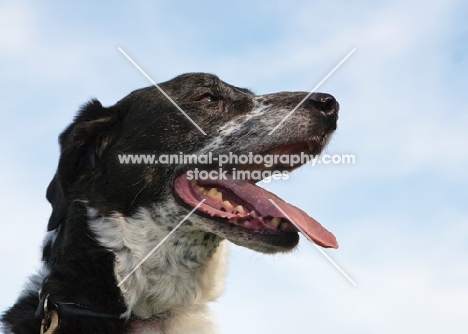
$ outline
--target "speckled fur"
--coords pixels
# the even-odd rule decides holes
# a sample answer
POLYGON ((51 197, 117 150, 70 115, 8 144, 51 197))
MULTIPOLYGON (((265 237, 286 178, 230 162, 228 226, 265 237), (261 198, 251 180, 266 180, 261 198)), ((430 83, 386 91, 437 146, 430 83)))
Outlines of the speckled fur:
MULTIPOLYGON (((124 316, 129 317, 133 314, 142 319, 147 319, 157 315, 162 318, 174 315, 187 316, 191 313, 199 313, 206 308, 205 304, 220 296, 226 268, 227 244, 215 234, 208 234, 194 227, 191 221, 199 219, 193 216, 185 222, 120 286, 128 309, 124 316)), ((185 212, 172 199, 150 209, 140 209, 133 217, 126 217, 117 213, 108 217, 96 217, 95 210, 90 209, 90 226, 98 242, 115 254, 115 275, 119 282, 137 266, 169 232, 185 212)))

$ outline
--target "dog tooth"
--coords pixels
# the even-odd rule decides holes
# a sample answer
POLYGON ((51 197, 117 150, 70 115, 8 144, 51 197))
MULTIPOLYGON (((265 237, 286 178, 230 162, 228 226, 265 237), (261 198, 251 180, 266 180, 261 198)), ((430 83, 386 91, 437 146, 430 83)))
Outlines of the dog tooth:
POLYGON ((244 209, 241 205, 237 205, 239 206, 236 206, 234 210, 235 210, 240 213, 245 213, 244 209))
POLYGON ((281 222, 281 218, 279 217, 275 217, 271 220, 271 224, 276 227, 278 227, 281 222))
POLYGON ((314 144, 313 141, 307 141, 308 147, 311 152, 314 148, 314 144))
POLYGON ((212 197, 210 198, 218 199, 222 200, 222 193, 217 191, 217 189, 216 188, 212 188, 207 192, 207 196, 212 197))
POLYGON ((224 206, 228 208, 232 208, 233 207, 231 203, 228 201, 224 201, 222 202, 223 206, 224 206))

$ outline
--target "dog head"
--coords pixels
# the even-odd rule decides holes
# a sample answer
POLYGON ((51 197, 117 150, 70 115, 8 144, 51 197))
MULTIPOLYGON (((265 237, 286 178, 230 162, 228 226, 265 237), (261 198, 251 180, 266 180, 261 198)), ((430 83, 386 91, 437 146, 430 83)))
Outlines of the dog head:
POLYGON ((101 216, 111 215, 116 212, 129 217, 142 208, 149 208, 160 213, 167 209, 165 225, 170 230, 200 203, 198 209, 188 218, 187 231, 199 230, 225 238, 239 245, 267 253, 290 250, 299 242, 298 231, 304 233, 308 238, 325 247, 337 247, 335 237, 302 211, 286 203, 279 198, 255 185, 256 180, 237 180, 232 171, 246 170, 259 172, 290 171, 297 167, 277 161, 269 166, 255 163, 228 162, 223 168, 228 171, 224 179, 211 180, 189 179, 195 170, 218 171, 217 161, 206 164, 191 161, 174 164, 148 163, 126 163, 121 160, 122 155, 150 155, 154 156, 190 154, 195 155, 268 155, 318 154, 324 148, 336 126, 339 105, 331 95, 316 93, 309 96, 304 92, 286 92, 257 96, 249 90, 226 84, 213 74, 184 74, 158 86, 174 101, 169 100, 157 87, 144 88, 133 92, 113 106, 104 108, 96 99, 83 106, 74 121, 60 136, 61 154, 57 172, 48 189, 47 196, 54 209, 47 228, 52 231, 65 221, 75 201, 84 201, 101 216), (191 123, 186 116, 190 117, 206 134, 191 123))

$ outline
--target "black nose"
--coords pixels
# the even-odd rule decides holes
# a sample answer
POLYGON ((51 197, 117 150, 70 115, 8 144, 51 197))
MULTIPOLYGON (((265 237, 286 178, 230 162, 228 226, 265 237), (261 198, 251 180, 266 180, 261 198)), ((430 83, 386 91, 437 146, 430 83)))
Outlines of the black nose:
POLYGON ((332 95, 323 93, 312 93, 307 102, 307 103, 314 107, 314 109, 321 111, 324 115, 329 117, 336 118, 339 110, 339 105, 335 98, 332 95))

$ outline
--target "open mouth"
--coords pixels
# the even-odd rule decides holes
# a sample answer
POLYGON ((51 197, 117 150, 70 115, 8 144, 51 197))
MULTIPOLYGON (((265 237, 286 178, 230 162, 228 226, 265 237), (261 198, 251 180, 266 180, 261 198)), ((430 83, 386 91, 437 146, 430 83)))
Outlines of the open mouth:
MULTIPOLYGON (((327 230, 318 222, 300 209, 286 202, 274 194, 262 188, 247 180, 240 180, 229 174, 216 179, 198 180, 187 178, 187 172, 177 177, 174 185, 175 193, 187 204, 194 207, 204 200, 198 210, 212 217, 219 217, 226 223, 242 228, 253 234, 287 234, 301 232, 306 238, 320 246, 330 248, 338 248, 338 244, 333 234, 327 230)), ((296 154, 300 152, 313 152, 317 149, 317 145, 310 142, 280 146, 268 151, 277 154, 296 154)), ((255 165, 253 169, 258 170, 266 169, 255 165)), ((236 166, 241 167, 252 169, 252 166, 236 166)))

